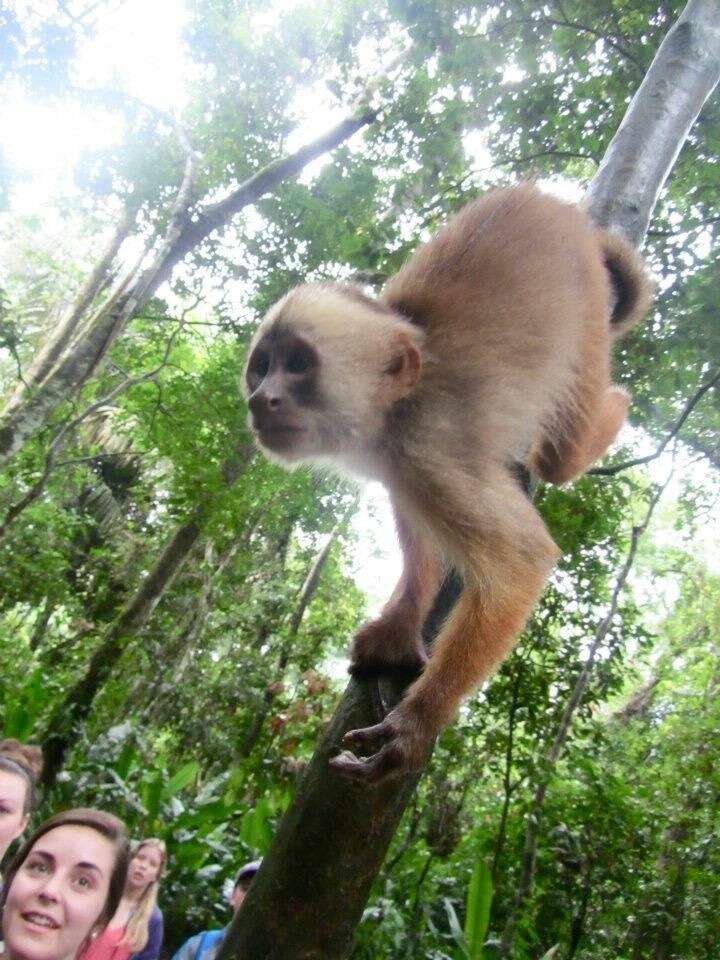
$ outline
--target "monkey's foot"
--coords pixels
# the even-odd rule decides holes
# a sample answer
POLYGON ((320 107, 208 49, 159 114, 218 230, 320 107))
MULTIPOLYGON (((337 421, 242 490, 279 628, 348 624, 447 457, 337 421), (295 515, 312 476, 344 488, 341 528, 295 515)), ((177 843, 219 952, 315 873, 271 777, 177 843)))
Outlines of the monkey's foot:
POLYGON ((331 767, 346 776, 371 783, 378 783, 391 776, 421 770, 435 736, 420 721, 404 712, 402 705, 393 711, 379 724, 350 731, 343 737, 342 745, 345 749, 329 761, 331 767), (359 756, 377 744, 379 749, 367 756, 359 756))
POLYGON ((374 679, 380 677, 393 677, 404 683, 410 683, 422 673, 428 658, 419 635, 408 628, 407 623, 396 617, 381 617, 362 626, 355 635, 351 647, 349 673, 357 679, 374 679))

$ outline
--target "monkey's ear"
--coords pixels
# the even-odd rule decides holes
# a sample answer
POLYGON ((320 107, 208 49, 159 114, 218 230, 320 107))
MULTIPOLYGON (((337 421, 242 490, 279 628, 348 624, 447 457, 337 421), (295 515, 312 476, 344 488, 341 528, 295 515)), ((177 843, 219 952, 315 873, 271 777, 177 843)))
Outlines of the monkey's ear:
POLYGON ((420 376, 422 363, 420 351, 409 335, 402 331, 397 333, 393 339, 390 361, 385 371, 389 397, 391 401, 398 400, 410 393, 416 384, 420 376))

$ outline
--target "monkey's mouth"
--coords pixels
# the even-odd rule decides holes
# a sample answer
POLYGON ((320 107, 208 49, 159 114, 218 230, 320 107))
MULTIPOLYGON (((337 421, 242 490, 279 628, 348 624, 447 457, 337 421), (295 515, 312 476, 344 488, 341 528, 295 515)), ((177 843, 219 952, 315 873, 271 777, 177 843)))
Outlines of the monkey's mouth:
POLYGON ((301 435, 307 432, 304 428, 291 424, 256 424, 253 428, 258 438, 263 445, 270 446, 295 442, 301 435))

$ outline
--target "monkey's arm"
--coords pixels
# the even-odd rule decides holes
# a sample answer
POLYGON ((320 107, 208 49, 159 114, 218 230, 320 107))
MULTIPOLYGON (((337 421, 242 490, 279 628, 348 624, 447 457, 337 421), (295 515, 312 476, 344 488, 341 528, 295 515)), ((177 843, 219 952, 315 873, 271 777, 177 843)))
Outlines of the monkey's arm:
POLYGON ((416 769, 422 762, 429 742, 452 719, 463 697, 489 676, 512 648, 557 556, 557 550, 537 512, 509 475, 497 475, 464 491, 464 502, 475 505, 472 517, 466 515, 458 526, 457 548, 464 548, 465 591, 440 633, 423 675, 411 686, 402 702, 378 725, 348 732, 342 744, 361 753, 377 745, 379 750, 364 759, 345 752, 331 761, 334 768, 349 776, 376 782, 396 771, 416 769))
POLYGON ((439 555, 428 539, 413 531, 397 505, 393 504, 396 526, 403 557, 403 571, 394 592, 377 619, 361 626, 354 638, 351 653, 350 674, 359 679, 368 679, 393 673, 406 682, 417 677, 424 668, 427 658, 421 635, 422 626, 436 595, 440 580, 441 564, 439 555))

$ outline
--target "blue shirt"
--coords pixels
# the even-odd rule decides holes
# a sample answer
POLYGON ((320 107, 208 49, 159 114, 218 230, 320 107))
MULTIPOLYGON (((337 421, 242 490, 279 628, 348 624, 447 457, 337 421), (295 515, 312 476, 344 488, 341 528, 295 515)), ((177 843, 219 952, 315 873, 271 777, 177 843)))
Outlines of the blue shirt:
POLYGON ((188 939, 177 951, 172 960, 215 960, 223 941, 227 928, 217 930, 205 931, 188 939))

